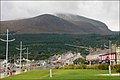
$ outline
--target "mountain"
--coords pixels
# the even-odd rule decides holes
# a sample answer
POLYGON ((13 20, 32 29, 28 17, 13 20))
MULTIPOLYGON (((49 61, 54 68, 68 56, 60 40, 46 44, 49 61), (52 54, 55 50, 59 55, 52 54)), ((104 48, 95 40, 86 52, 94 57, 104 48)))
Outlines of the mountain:
POLYGON ((85 28, 87 30, 86 28, 90 29, 90 27, 93 31, 94 28, 97 28, 102 31, 106 33, 107 34, 113 33, 111 32, 112 31, 108 29, 107 25, 102 22, 88 18, 82 16, 71 14, 58 14, 60 13, 56 14, 56 16, 57 16, 64 19, 69 21, 74 24, 79 25, 77 26, 85 25, 84 27, 83 26, 83 30, 85 28), (84 24, 87 23, 88 24, 88 23, 93 25, 95 26, 91 26, 89 25, 88 26, 84 24))
POLYGON ((13 34, 13 32, 19 34, 31 34, 48 33, 57 33, 64 34, 62 33, 73 34, 97 34, 106 35, 111 33, 111 31, 109 30, 105 24, 99 21, 94 20, 80 16, 76 15, 69 15, 69 16, 61 14, 53 15, 48 14, 44 14, 44 15, 37 16, 32 18, 17 20, 5 21, 1 21, 1 31, 2 33, 6 31, 7 27, 13 34))

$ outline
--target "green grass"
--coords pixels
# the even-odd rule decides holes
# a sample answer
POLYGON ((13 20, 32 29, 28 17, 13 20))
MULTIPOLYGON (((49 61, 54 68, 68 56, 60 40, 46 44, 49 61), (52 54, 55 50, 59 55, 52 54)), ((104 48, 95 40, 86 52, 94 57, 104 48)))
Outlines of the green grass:
POLYGON ((49 76, 49 70, 41 70, 31 71, 16 75, 12 76, 2 79, 3 80, 120 80, 120 77, 118 76, 98 76, 98 74, 106 74, 109 72, 106 70, 95 70, 81 69, 71 70, 57 69, 53 69, 53 76, 51 79, 49 76))

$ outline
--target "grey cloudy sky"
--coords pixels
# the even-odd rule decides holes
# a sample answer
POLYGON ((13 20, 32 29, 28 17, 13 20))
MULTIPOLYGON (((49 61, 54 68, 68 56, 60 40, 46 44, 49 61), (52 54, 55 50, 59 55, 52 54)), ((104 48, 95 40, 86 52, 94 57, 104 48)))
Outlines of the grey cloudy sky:
POLYGON ((68 13, 75 14, 83 16, 94 19, 104 22, 109 28, 110 29, 113 31, 119 31, 119 1, 2 1, 1 4, 1 19, 2 21, 9 20, 19 19, 31 17, 43 14, 45 14, 52 13, 50 14, 57 13, 68 13))

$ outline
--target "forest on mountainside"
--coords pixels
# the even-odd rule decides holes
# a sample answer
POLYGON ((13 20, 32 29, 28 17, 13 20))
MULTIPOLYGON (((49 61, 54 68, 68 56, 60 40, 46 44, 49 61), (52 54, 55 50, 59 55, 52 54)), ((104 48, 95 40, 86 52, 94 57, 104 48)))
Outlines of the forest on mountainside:
MULTIPOLYGON (((16 58, 19 58, 19 51, 15 49, 17 48, 15 47, 20 47, 20 41, 23 41, 23 47, 27 47, 29 48, 29 52, 31 52, 31 54, 29 54, 29 59, 41 60, 42 59, 47 59, 51 56, 55 54, 62 54, 68 51, 77 52, 79 52, 84 56, 89 54, 89 52, 84 49, 73 47, 65 45, 66 44, 70 44, 80 46, 91 47, 95 49, 98 48, 104 49, 104 42, 108 47, 109 41, 110 40, 111 40, 113 45, 114 44, 120 45, 119 40, 120 42, 120 35, 100 35, 96 34, 86 35, 70 34, 14 34, 13 36, 9 35, 9 39, 15 38, 16 40, 14 42, 10 42, 9 45, 9 59, 13 60, 15 58, 13 57, 15 54, 16 58)), ((5 51, 6 43, 1 41, 0 42, 0 59, 5 59, 5 51)), ((26 58, 26 54, 23 54, 27 51, 25 50, 24 49, 22 56, 22 57, 26 58)), ((0 36, 1 38, 5 38, 7 36, 3 35, 1 36, 0 36)))

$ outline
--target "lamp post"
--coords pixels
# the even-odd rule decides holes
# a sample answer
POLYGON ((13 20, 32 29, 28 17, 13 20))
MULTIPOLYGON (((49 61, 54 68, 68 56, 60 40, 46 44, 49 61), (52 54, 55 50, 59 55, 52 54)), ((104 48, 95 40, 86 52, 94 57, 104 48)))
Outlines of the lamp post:
POLYGON ((52 60, 50 63, 50 77, 52 77, 52 63, 51 65, 52 60))
POLYGON ((27 68, 27 72, 28 70, 28 54, 30 54, 29 50, 28 52, 28 47, 27 49, 27 53, 24 54, 27 54, 27 67, 26 65, 27 68))
POLYGON ((21 63, 22 51, 26 49, 27 48, 22 48, 22 40, 20 43, 20 48, 15 48, 18 50, 20 50, 20 74, 22 72, 21 67, 22 67, 21 63))
POLYGON ((111 51, 112 53, 111 48, 111 41, 109 41, 109 48, 110 52, 109 50, 110 54, 110 59, 109 70, 109 75, 111 75, 111 51))
POLYGON ((9 33, 8 35, 9 32, 7 28, 7 32, 6 36, 7 34, 7 39, 6 40, 2 39, 0 39, 1 41, 6 42, 6 77, 7 75, 7 71, 8 65, 7 67, 8 57, 8 43, 14 41, 16 39, 13 39, 9 40, 9 33))
POLYGON ((15 54, 14 56, 14 66, 15 64, 15 54))
POLYGON ((50 68, 50 77, 52 77, 52 68, 50 68))

